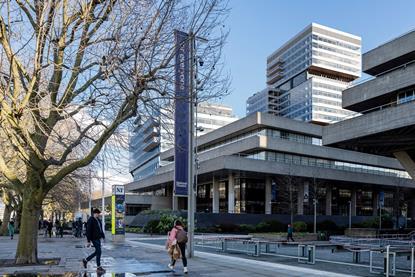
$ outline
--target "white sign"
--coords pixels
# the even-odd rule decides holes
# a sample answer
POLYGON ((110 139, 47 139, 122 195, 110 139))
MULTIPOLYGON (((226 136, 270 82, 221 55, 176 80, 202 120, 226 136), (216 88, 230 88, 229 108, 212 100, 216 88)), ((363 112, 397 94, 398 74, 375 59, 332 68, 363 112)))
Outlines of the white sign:
POLYGON ((116 195, 124 195, 125 193, 124 186, 116 185, 114 186, 113 187, 113 194, 116 195))

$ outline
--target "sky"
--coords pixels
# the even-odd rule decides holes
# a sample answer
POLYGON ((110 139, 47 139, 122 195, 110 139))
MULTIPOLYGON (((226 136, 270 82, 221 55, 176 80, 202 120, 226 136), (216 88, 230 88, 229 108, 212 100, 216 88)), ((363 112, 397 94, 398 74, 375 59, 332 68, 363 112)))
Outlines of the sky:
POLYGON ((231 32, 224 50, 225 68, 231 75, 231 94, 218 101, 232 107, 236 115, 240 117, 245 116, 246 99, 254 93, 266 87, 265 79, 266 57, 312 22, 324 25, 362 37, 362 53, 378 46, 383 43, 415 28, 415 0, 306 0, 229 0, 230 14, 226 24, 231 32))

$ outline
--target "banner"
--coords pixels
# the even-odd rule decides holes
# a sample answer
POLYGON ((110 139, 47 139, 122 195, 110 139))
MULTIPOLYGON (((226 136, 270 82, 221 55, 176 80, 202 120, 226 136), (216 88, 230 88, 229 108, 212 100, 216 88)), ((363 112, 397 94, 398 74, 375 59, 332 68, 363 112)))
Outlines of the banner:
POLYGON ((384 192, 382 191, 380 192, 379 193, 379 207, 382 207, 380 208, 384 207, 384 192))
POLYGON ((124 186, 115 185, 113 186, 112 201, 112 206, 111 219, 112 225, 111 223, 112 229, 112 235, 124 235, 125 233, 125 193, 124 186))
POLYGON ((175 163, 174 190, 174 195, 179 196, 188 196, 188 170, 189 126, 189 74, 189 45, 188 34, 180 31, 175 30, 175 45, 176 49, 175 58, 175 106, 174 121, 175 127, 174 131, 175 141, 175 154, 174 159, 175 163))
POLYGON ((309 185, 308 183, 304 183, 304 187, 303 200, 304 203, 308 203, 309 201, 309 185))

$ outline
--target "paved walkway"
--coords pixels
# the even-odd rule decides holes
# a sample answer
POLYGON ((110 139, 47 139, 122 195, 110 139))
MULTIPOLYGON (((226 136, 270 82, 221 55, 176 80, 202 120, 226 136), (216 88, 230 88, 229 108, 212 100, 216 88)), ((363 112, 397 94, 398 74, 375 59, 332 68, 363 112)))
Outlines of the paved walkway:
MULTIPOLYGON (((183 276, 182 266, 180 260, 174 273, 167 268, 169 259, 163 246, 140 242, 141 235, 128 234, 125 242, 121 244, 114 244, 108 240, 103 247, 103 265, 107 271, 106 276, 112 276, 113 273, 122 276, 183 276)), ((236 276, 241 277, 250 276, 277 276, 298 277, 303 276, 312 277, 323 276, 344 277, 353 275, 338 274, 314 269, 255 260, 239 257, 227 256, 211 253, 197 252, 196 256, 189 261, 189 276, 221 276, 225 277, 236 276)), ((58 275, 75 276, 83 274, 85 276, 96 276, 95 263, 91 261, 87 271, 82 269, 80 260, 93 250, 85 247, 85 240, 70 238, 58 238, 46 239, 39 236, 39 258, 53 258, 60 257, 61 259, 58 265, 25 266, 19 267, 0 267, 0 274, 9 275, 31 274, 36 275, 58 275)), ((6 237, 0 237, 0 259, 9 259, 14 257, 17 240, 11 240, 6 237)))

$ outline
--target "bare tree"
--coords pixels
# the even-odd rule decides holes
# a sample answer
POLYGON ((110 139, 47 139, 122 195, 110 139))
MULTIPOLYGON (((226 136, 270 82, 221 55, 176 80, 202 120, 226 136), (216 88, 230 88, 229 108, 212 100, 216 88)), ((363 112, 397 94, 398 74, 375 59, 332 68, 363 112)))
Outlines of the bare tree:
POLYGON ((16 264, 37 263, 37 223, 43 202, 48 193, 67 176, 92 162, 108 139, 119 131, 123 124, 135 116, 146 112, 146 107, 157 105, 174 97, 174 56, 175 52, 173 30, 179 29, 208 39, 208 43, 199 47, 205 62, 204 71, 200 73, 199 85, 203 86, 206 97, 223 92, 227 85, 221 77, 221 50, 227 34, 222 23, 228 12, 225 3, 219 0, 180 1, 176 0, 54 0, 37 1, 10 0, 0 2, 0 97, 1 101, 0 116, 1 130, 8 140, 0 146, 0 172, 11 182, 8 186, 23 197, 22 220, 16 255, 16 264), (6 154, 11 149, 21 165, 22 174, 16 174, 12 163, 6 154))

